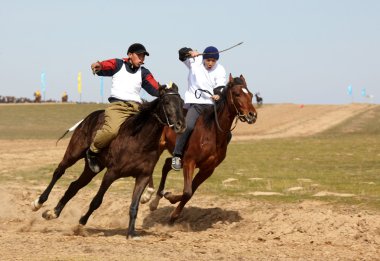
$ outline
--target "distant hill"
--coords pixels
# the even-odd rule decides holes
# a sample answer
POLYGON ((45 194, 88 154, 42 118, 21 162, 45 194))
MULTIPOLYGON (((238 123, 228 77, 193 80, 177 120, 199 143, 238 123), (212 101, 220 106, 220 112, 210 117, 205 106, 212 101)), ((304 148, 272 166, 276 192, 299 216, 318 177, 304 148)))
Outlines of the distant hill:
POLYGON ((245 123, 239 122, 233 133, 233 140, 261 139, 289 137, 304 136, 308 136, 319 133, 335 126, 352 117, 380 108, 380 105, 366 104, 354 104, 343 105, 307 105, 285 104, 270 104, 257 108, 258 115, 258 119, 256 123, 252 125, 245 123))

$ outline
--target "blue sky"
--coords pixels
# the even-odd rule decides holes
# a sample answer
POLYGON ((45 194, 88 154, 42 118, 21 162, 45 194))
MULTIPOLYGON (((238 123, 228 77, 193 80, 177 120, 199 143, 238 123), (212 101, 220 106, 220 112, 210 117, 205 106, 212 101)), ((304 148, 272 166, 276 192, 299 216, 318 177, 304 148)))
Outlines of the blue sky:
MULTIPOLYGON (((185 46, 201 51, 210 44, 222 49, 243 41, 240 46, 221 54, 220 62, 232 76, 244 75, 252 92, 260 92, 266 103, 327 104, 343 104, 353 102, 367 102, 371 100, 360 95, 364 87, 367 94, 373 94, 373 103, 380 103, 380 0, 250 0, 244 1, 210 0, 204 1, 147 0, 143 1, 113 0, 19 1, 3 1, 0 10, 0 69, 1 75, 0 94, 32 98, 34 91, 41 90, 41 72, 46 73, 46 86, 45 99, 59 100, 63 91, 67 92, 71 101, 78 101, 77 74, 82 72, 82 101, 101 101, 100 90, 100 77, 91 75, 90 65, 93 61, 125 57, 129 45, 135 42, 142 42, 151 54, 145 61, 145 65, 162 84, 172 81, 179 85, 182 95, 187 87, 187 69, 178 59, 178 49, 185 46), (352 97, 346 91, 350 84, 353 90, 352 97)), ((104 79, 105 101, 109 94, 111 78, 104 79)))

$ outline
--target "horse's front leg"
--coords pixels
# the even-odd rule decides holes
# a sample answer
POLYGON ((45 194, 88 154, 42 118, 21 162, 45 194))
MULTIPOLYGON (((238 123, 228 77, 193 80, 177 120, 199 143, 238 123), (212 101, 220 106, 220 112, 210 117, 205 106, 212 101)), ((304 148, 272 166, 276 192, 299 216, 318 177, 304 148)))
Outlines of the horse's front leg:
POLYGON ((137 236, 137 234, 135 230, 135 224, 138 212, 139 204, 141 196, 144 190, 147 185, 152 174, 150 175, 145 175, 141 173, 136 179, 132 197, 132 201, 130 207, 129 214, 130 218, 129 221, 129 225, 127 234, 127 238, 131 237, 132 238, 137 236))
POLYGON ((211 176, 214 170, 215 169, 200 169, 198 173, 197 173, 192 181, 192 194, 188 197, 183 197, 178 205, 171 215, 170 222, 173 223, 179 216, 187 202, 189 201, 194 194, 197 189, 205 180, 211 176))
POLYGON ((179 216, 184 206, 187 202, 191 198, 193 193, 192 188, 192 183, 193 175, 195 168, 195 162, 191 161, 192 162, 186 162, 186 160, 183 167, 184 185, 183 194, 175 195, 167 193, 163 196, 167 199, 173 204, 174 204, 180 201, 180 203, 175 210, 171 213, 170 218, 170 223, 173 223, 179 216))
POLYGON ((159 187, 157 191, 155 199, 149 204, 150 210, 153 211, 157 209, 160 199, 164 196, 164 192, 167 176, 169 172, 171 169, 171 158, 167 158, 162 169, 162 174, 159 187))

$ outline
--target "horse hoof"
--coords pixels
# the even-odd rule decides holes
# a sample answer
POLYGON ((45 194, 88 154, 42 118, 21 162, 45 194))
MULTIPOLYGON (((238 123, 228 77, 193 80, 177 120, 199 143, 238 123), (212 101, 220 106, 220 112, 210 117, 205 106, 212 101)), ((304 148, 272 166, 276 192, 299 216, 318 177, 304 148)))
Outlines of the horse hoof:
POLYGON ((40 209, 42 206, 43 205, 39 203, 39 199, 38 197, 35 201, 31 202, 31 207, 32 211, 36 211, 40 209))
POLYGON ((171 217, 170 218, 168 222, 169 225, 172 226, 173 226, 177 218, 171 217))
POLYGON ((162 197, 163 196, 156 195, 156 196, 153 200, 149 205, 150 211, 152 211, 156 210, 159 204, 159 202, 162 197))
POLYGON ((146 204, 145 203, 149 202, 152 196, 155 191, 154 188, 147 188, 146 192, 143 195, 140 200, 141 205, 142 204, 146 204))
POLYGON ((142 240, 141 236, 138 236, 136 235, 132 237, 129 239, 136 240, 137 241, 142 240))
POLYGON ((79 224, 73 228, 73 231, 74 235, 79 236, 85 237, 89 236, 86 230, 85 229, 84 225, 80 224, 79 224))
POLYGON ((57 217, 56 213, 54 211, 50 210, 45 210, 47 211, 43 212, 42 217, 47 220, 49 220, 56 219, 57 217))
POLYGON ((173 225, 175 221, 179 218, 180 214, 181 213, 177 213, 176 210, 172 210, 174 211, 170 214, 169 225, 173 225))
POLYGON ((166 192, 163 194, 164 198, 169 200, 169 199, 172 194, 172 192, 166 192))
POLYGON ((127 239, 137 240, 141 240, 141 238, 134 230, 133 232, 129 232, 127 235, 127 239))
POLYGON ((174 194, 170 192, 166 192, 164 195, 165 199, 166 199, 172 204, 174 204, 178 202, 179 201, 181 200, 174 194))
POLYGON ((156 210, 158 206, 158 202, 156 200, 152 201, 149 205, 150 212, 151 211, 155 211, 156 210))

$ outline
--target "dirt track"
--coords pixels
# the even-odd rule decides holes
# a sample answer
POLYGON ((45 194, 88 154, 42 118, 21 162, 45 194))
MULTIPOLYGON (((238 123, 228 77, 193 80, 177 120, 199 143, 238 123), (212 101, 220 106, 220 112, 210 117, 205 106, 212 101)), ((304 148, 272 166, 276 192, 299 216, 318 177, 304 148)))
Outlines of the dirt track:
MULTIPOLYGON (((45 207, 38 212, 32 212, 29 206, 45 185, 28 185, 16 176, 13 182, 2 185, 0 189, 1 202, 0 207, 0 260, 194 260, 380 260, 380 213, 362 210, 355 207, 338 207, 317 201, 307 201, 297 204, 268 204, 256 199, 233 201, 227 198, 218 198, 196 194, 189 203, 182 216, 174 226, 167 226, 168 216, 173 207, 163 200, 156 212, 150 212, 147 205, 141 205, 136 227, 142 236, 139 240, 125 240, 128 217, 129 194, 122 198, 113 193, 108 194, 99 210, 95 212, 81 236, 74 235, 79 217, 86 209, 94 191, 88 189, 80 192, 67 206, 58 220, 46 221, 41 218, 41 213, 54 205, 65 189, 57 186, 45 207)), ((255 126, 249 129, 241 123, 234 132, 234 140, 309 135, 367 109, 368 105, 326 106, 306 106, 302 108, 297 105, 271 105, 259 109, 259 120, 255 126)), ((15 140, 17 141, 3 141, 0 150, 0 176, 9 175, 20 169, 32 169, 48 163, 58 163, 63 154, 67 141, 61 143, 56 147, 53 141, 15 140)))

